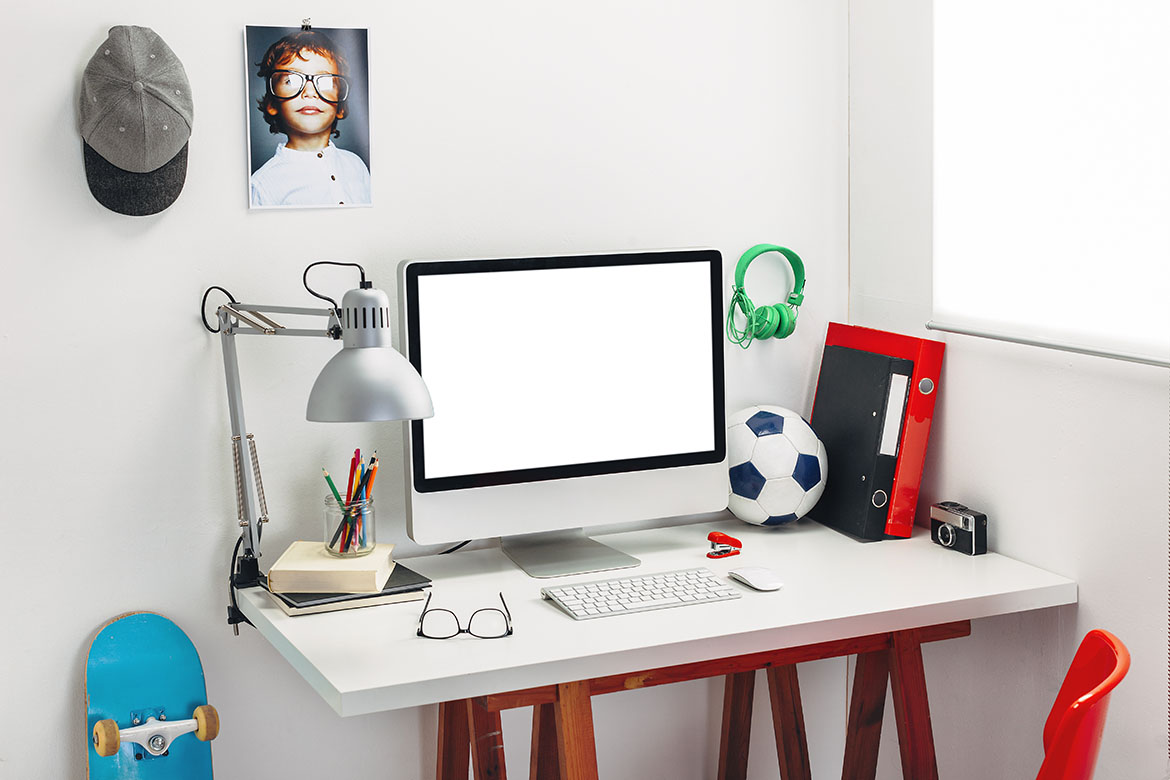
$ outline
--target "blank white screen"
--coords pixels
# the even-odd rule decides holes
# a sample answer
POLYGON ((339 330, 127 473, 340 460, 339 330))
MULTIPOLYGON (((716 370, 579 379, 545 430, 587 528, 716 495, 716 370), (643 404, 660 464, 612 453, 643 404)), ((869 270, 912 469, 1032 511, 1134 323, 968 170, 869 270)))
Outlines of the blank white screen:
POLYGON ((435 416, 423 422, 425 479, 708 451, 714 448, 710 265, 690 262, 432 275, 419 275, 416 307, 422 373, 434 401, 435 416))

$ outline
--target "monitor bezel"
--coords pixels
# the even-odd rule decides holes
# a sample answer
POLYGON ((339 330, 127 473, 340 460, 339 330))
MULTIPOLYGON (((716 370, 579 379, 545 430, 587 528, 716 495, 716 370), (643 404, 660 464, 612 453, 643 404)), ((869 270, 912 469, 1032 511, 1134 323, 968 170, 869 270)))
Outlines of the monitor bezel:
MULTIPOLYGON (((726 455, 725 405, 721 283, 722 259, 718 249, 691 249, 619 253, 455 260, 422 260, 405 263, 404 272, 407 359, 425 379, 419 329, 418 290, 419 278, 423 276, 550 269, 686 263, 707 263, 709 270, 711 340, 713 445, 711 449, 664 455, 427 478, 425 474, 425 436, 423 420, 411 420, 412 486, 417 493, 429 493, 595 476, 721 463, 726 455)), ((660 338, 670 338, 668 329, 660 338)))

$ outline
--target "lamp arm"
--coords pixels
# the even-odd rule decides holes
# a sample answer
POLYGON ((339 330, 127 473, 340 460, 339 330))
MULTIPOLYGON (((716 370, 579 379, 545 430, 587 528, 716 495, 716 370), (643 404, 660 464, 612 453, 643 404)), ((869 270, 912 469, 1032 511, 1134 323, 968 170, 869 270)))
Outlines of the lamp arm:
POLYGON ((231 430, 239 535, 233 551, 229 585, 228 622, 238 636, 238 623, 249 622, 237 605, 236 589, 260 584, 259 556, 263 525, 268 519, 254 436, 247 432, 235 335, 271 335, 343 338, 343 349, 326 364, 311 390, 305 415, 308 420, 335 422, 419 419, 433 415, 430 395, 419 373, 399 354, 393 351, 389 336, 389 301, 385 293, 372 287, 359 264, 318 261, 305 269, 306 290, 331 304, 327 309, 241 304, 224 287, 210 286, 202 296, 200 315, 206 330, 220 333, 231 430), (321 264, 356 266, 361 272, 360 286, 347 292, 340 307, 334 300, 312 290, 307 283, 308 269, 321 264), (289 329, 268 316, 282 314, 325 318, 325 327, 289 329), (230 300, 216 309, 217 328, 212 328, 206 316, 207 299, 213 289, 224 293, 230 300), (348 322, 343 332, 341 317, 344 308, 348 322))
POLYGON ((236 585, 243 587, 257 584, 260 552, 261 524, 267 521, 254 438, 247 431, 235 338, 237 334, 328 337, 336 339, 342 334, 336 311, 328 308, 321 309, 233 303, 221 305, 217 311, 224 363, 230 425, 232 438, 237 500, 237 512, 244 558, 236 585), (326 317, 327 325, 322 329, 288 329, 268 317, 268 313, 326 317))

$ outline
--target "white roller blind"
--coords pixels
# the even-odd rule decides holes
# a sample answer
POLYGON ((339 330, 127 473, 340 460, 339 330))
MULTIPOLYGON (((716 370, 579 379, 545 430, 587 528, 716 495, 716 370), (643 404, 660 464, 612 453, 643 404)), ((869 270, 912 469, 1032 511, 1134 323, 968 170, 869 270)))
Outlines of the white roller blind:
POLYGON ((939 0, 934 5, 934 322, 1170 359, 1170 3, 1166 0, 982 0, 939 0))

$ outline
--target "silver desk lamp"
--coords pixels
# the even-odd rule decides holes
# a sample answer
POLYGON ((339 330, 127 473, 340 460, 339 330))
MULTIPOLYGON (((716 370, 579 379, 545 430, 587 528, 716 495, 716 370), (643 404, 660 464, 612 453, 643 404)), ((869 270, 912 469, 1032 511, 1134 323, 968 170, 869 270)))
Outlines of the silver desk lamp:
POLYGON ((373 288, 359 264, 324 261, 308 265, 303 276, 308 292, 334 305, 320 309, 240 303, 222 287, 211 287, 204 293, 203 306, 212 290, 224 292, 231 301, 217 308, 218 329, 210 327, 202 310, 206 329, 220 334, 225 370, 234 464, 238 520, 241 531, 234 555, 228 621, 238 634, 238 623, 246 620, 236 607, 235 588, 258 585, 261 529, 268 520, 255 440, 245 424, 235 336, 242 335, 327 337, 342 340, 342 349, 321 369, 308 398, 306 417, 309 421, 346 422, 409 420, 432 417, 433 407, 429 392, 417 371, 391 344, 389 299, 383 291, 373 288), (362 273, 359 287, 346 292, 339 307, 334 300, 312 290, 307 283, 308 270, 320 264, 354 266, 362 273), (283 327, 269 316, 283 314, 325 318, 324 327, 295 329, 283 327))

